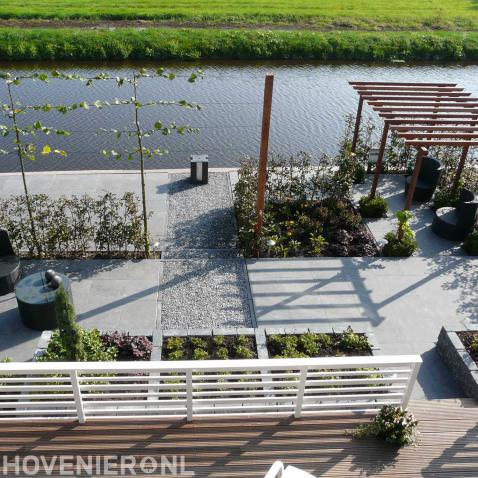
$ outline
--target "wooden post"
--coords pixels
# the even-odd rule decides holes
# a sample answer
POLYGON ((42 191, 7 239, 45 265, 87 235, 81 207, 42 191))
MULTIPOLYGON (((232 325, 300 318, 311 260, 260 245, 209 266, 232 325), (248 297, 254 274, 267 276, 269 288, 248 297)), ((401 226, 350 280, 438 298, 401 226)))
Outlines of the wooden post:
POLYGON ((271 74, 267 74, 265 78, 263 113, 259 162, 257 195, 256 212, 256 225, 255 230, 257 238, 259 236, 262 230, 263 220, 263 213, 265 201, 265 196, 267 169, 268 153, 270 125, 274 76, 271 74))
POLYGON ((413 173, 411 182, 408 191, 405 204, 405 210, 410 210, 411 206, 412 206, 413 198, 417 183, 419 174, 421 167, 423 157, 428 153, 427 149, 423 147, 419 147, 418 149, 415 163, 415 167, 413 173))
POLYGON ((355 153, 360 129, 361 118, 363 105, 363 100, 362 96, 360 96, 358 106, 355 123, 355 126, 353 138, 351 151, 355 153))
POLYGON ((381 142, 378 154, 377 161, 375 168, 374 177, 370 193, 370 197, 375 197, 379 179, 381 172, 382 166, 387 140, 389 129, 389 122, 385 120, 382 136, 381 142))
POLYGON ((457 192, 460 180, 464 167, 468 153, 469 149, 469 146, 464 146, 462 152, 457 169, 454 179, 451 191, 452 196, 455 196, 457 192))

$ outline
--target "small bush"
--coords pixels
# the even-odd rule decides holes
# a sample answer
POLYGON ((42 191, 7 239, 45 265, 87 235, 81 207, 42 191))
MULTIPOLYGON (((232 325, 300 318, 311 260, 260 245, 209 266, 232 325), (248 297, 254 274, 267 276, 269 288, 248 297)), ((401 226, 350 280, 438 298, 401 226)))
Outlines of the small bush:
POLYGON ((433 199, 433 204, 432 209, 436 210, 445 207, 455 207, 458 203, 458 195, 452 195, 449 191, 443 190, 439 190, 434 193, 433 199))
MULTIPOLYGON (((118 348, 114 346, 108 346, 102 339, 101 333, 96 329, 87 330, 80 327, 79 330, 82 346, 82 355, 79 361, 116 361, 118 353, 118 348)), ((38 361, 45 362, 57 362, 68 361, 70 356, 69 344, 65 340, 65 339, 58 330, 53 332, 47 348, 44 354, 38 358, 38 361)))
POLYGON ((216 351, 216 358, 222 360, 227 360, 229 357, 229 353, 227 348, 223 346, 220 346, 216 351))
POLYGON ((190 340, 191 344, 193 348, 199 348, 206 349, 207 347, 207 343, 205 339, 200 337, 191 337, 190 340))
POLYGON ((369 196, 364 196, 360 198, 359 205, 359 209, 362 216, 368 218, 380 218, 386 216, 388 209, 388 204, 386 200, 380 196, 376 196, 373 198, 369 196))
POLYGON ((478 256, 478 231, 474 231, 468 235, 463 245, 464 248, 467 254, 474 256, 478 256))
POLYGON ((358 426, 353 435, 357 438, 362 438, 368 436, 375 436, 384 439, 386 442, 400 446, 410 445, 416 443, 417 437, 417 427, 418 423, 410 412, 399 407, 386 405, 382 407, 379 413, 374 417, 370 423, 358 426))
POLYGON ((209 357, 209 355, 207 351, 202 348, 195 348, 193 351, 193 360, 207 360, 209 357))
POLYGON ((153 347, 153 344, 149 338, 145 336, 132 336, 126 333, 116 331, 110 334, 104 334, 102 338, 105 344, 109 346, 114 346, 119 350, 118 359, 123 360, 140 360, 145 361, 150 360, 153 347))
POLYGON ((383 255, 389 257, 409 257, 417 250, 418 246, 415 237, 415 235, 409 225, 409 221, 413 216, 412 212, 406 210, 396 212, 396 216, 399 222, 398 228, 397 232, 390 232, 385 235, 385 239, 387 240, 387 244, 383 247, 382 252, 383 255))
POLYGON ((361 184, 365 182, 366 176, 367 175, 366 170, 362 165, 358 164, 355 170, 354 177, 354 183, 357 184, 361 184))
POLYGON ((366 336, 355 333, 349 325, 346 330, 342 333, 339 344, 340 348, 346 351, 357 352, 366 352, 370 350, 370 344, 369 344, 366 336))
POLYGON ((213 341, 214 345, 219 346, 224 346, 225 342, 225 340, 224 336, 213 336, 213 341))

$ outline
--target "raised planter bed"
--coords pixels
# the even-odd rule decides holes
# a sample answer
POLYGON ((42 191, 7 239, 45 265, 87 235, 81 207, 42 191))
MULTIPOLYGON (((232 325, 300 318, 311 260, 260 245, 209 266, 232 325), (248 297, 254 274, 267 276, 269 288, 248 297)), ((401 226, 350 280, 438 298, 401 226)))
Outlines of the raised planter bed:
POLYGON ((451 371, 455 379, 468 397, 478 399, 478 366, 476 362, 470 354, 465 343, 467 343, 467 339, 470 334, 478 335, 478 331, 455 331, 442 328, 439 335, 437 346, 439 353, 442 358, 451 371), (464 344, 462 338, 466 340, 464 344))
MULTIPOLYGON (((108 346, 114 346, 118 348, 118 353, 116 361, 148 361, 152 359, 153 345, 153 336, 133 336, 119 332, 101 332, 101 337, 104 344, 108 346)), ((53 331, 47 330, 43 331, 33 356, 33 361, 38 361, 38 358, 43 355, 48 348, 52 335, 53 331)))

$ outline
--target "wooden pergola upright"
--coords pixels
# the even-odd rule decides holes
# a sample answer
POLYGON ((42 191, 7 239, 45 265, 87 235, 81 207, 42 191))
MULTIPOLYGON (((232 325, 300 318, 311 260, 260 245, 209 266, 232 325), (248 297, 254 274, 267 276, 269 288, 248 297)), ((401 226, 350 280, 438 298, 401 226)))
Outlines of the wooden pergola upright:
POLYGON ((420 170, 423 157, 427 155, 429 146, 453 146, 462 148, 462 152, 452 186, 452 193, 456 193, 470 147, 478 146, 478 98, 471 97, 471 93, 465 91, 454 83, 411 83, 350 81, 349 84, 360 94, 351 151, 355 152, 359 136, 360 126, 364 101, 384 120, 384 124, 370 196, 375 196, 382 167, 389 131, 393 131, 404 140, 406 145, 416 147, 417 153, 413 174, 404 209, 410 209, 420 170))

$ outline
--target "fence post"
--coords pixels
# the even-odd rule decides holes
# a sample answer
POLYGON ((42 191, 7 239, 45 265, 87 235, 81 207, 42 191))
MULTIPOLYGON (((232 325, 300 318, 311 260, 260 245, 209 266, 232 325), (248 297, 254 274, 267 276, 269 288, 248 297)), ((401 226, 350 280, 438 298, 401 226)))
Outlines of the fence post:
POLYGON ((305 390, 306 381, 307 381, 308 368, 304 366, 301 370, 300 380, 298 386, 296 400, 295 410, 294 414, 295 418, 300 418, 302 413, 302 409, 305 390))
POLYGON ((193 389, 192 370, 187 370, 186 373, 186 382, 187 402, 186 406, 187 408, 187 421, 192 421, 193 417, 193 389))
POLYGON ((78 419, 80 423, 85 423, 86 419, 83 404, 80 386, 79 383, 77 370, 70 372, 70 377, 77 413, 78 419))
POLYGON ((408 384, 407 383, 407 388, 402 401, 402 408, 406 408, 408 405, 412 392, 415 383, 417 378, 421 363, 413 363, 412 366, 410 373, 408 384))
POLYGON ((262 229, 263 219, 263 213, 265 201, 265 196, 267 169, 270 125, 274 76, 271 74, 267 74, 265 79, 263 111, 261 137, 259 162, 257 195, 256 210, 256 225, 255 227, 256 237, 259 237, 262 229))

